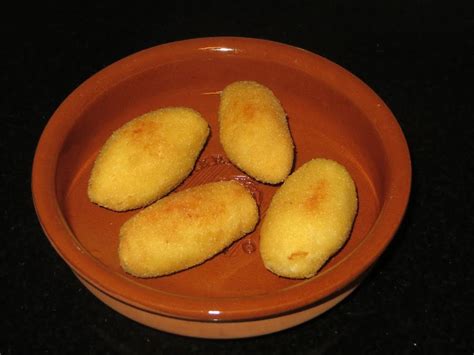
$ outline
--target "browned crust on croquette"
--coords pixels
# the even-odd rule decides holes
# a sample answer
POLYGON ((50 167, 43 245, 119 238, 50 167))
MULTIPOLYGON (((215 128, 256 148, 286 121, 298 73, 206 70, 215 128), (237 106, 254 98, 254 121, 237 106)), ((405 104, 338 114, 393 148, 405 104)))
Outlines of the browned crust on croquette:
POLYGON ((354 182, 345 168, 334 161, 326 159, 315 159, 306 163, 294 172, 284 183, 273 197, 262 224, 260 232, 260 250, 263 262, 266 268, 279 276, 298 279, 313 277, 318 271, 344 244, 349 236, 357 210, 357 194, 354 182))
POLYGON ((278 99, 270 89, 254 81, 239 81, 229 85, 222 90, 219 111, 220 141, 229 159, 240 169, 257 180, 267 183, 274 184, 282 182, 289 174, 293 165, 294 147, 284 109, 278 99))
POLYGON ((328 198, 328 194, 329 182, 326 180, 319 180, 310 190, 311 192, 309 196, 305 201, 304 204, 307 209, 309 213, 314 213, 321 209, 324 200, 328 198))
POLYGON ((125 222, 120 231, 119 256, 121 266, 127 272, 138 277, 153 277, 171 274, 200 264, 217 254, 232 243, 254 229, 258 221, 258 210, 256 203, 251 194, 246 188, 234 181, 224 181, 202 185, 169 195, 143 210, 129 220, 125 222))
POLYGON ((92 170, 88 185, 88 196, 90 201, 106 208, 117 211, 124 211, 146 206, 167 194, 182 182, 191 171, 209 135, 209 128, 207 123, 197 111, 184 107, 168 107, 147 113, 128 122, 114 132, 105 143, 98 154, 92 170))

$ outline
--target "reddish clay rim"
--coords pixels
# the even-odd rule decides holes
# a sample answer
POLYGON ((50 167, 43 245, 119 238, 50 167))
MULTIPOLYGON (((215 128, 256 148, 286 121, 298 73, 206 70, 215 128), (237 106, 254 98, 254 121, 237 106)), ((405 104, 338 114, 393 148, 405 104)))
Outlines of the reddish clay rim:
POLYGON ((347 287, 372 265, 391 241, 401 221, 408 202, 411 183, 411 166, 409 153, 405 138, 394 116, 377 95, 364 83, 341 67, 317 55, 289 45, 263 40, 229 37, 218 37, 188 40, 161 45, 134 54, 111 65, 93 76, 77 88, 60 106, 50 119, 39 141, 34 160, 32 175, 32 188, 35 207, 45 233, 56 250, 75 272, 94 286, 113 297, 134 307, 160 314, 179 318, 204 321, 217 320, 223 321, 261 319, 307 307, 328 298, 347 287), (185 58, 199 57, 203 51, 209 51, 216 55, 234 55, 246 58, 266 59, 301 70, 333 87, 338 83, 337 90, 351 99, 372 120, 383 141, 386 156, 390 157, 386 171, 391 178, 386 190, 388 198, 382 207, 380 214, 366 238, 349 256, 331 270, 318 276, 318 282, 304 282, 295 287, 264 295, 234 298, 200 298, 169 294, 152 289, 138 286, 119 274, 111 272, 82 249, 67 224, 57 203, 55 180, 57 159, 65 138, 74 125, 74 118, 94 99, 109 88, 130 77, 154 67, 185 58), (343 80, 344 86, 338 85, 343 80))

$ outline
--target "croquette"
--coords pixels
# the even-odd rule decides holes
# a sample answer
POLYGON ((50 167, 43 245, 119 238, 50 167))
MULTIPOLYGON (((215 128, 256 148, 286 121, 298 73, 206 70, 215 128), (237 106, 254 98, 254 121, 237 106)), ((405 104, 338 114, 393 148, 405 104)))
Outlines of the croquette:
POLYGON ((275 184, 282 182, 289 174, 293 165, 294 153, 294 147, 284 109, 277 98, 270 89, 254 81, 239 81, 226 86, 221 94, 218 114, 219 122, 219 135, 222 146, 227 156, 233 164, 252 177, 264 183, 275 184))
POLYGON ((258 221, 258 209, 256 203, 251 194, 245 187, 234 181, 222 181, 201 185, 178 192, 172 194, 159 200, 141 211, 124 223, 120 230, 119 257, 122 268, 128 273, 138 277, 146 278, 171 274, 202 263, 254 229, 258 221))
POLYGON ((303 165, 290 175, 274 195, 262 223, 260 235, 260 251, 265 267, 277 275, 289 278, 310 278, 341 248, 349 237, 356 214, 358 205, 356 187, 348 171, 341 165, 335 161, 324 159, 313 159, 303 165))
POLYGON ((122 211, 134 209, 146 206, 167 194, 183 181, 191 172, 209 134, 209 126, 205 119, 197 112, 189 108, 181 107, 168 107, 147 113, 128 122, 113 133, 104 144, 95 161, 89 181, 88 194, 90 201, 109 209, 117 211, 122 211))

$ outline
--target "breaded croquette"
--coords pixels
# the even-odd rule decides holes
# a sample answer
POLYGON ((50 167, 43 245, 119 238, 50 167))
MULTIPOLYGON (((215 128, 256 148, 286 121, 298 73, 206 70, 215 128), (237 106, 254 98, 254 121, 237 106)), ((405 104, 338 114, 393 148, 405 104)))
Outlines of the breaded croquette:
POLYGON ((260 251, 262 259, 267 269, 280 276, 291 278, 308 278, 313 276, 326 262, 333 255, 339 250, 349 237, 357 209, 357 194, 355 185, 350 175, 344 167, 335 161, 324 159, 315 159, 306 163, 289 176, 273 197, 262 224, 260 235, 260 251))
POLYGON ((119 257, 122 268, 127 272, 138 277, 151 277, 165 275, 189 268, 205 261, 221 251, 232 243, 254 229, 258 221, 258 209, 255 201, 248 190, 235 181, 221 181, 202 185, 175 193, 161 199, 146 208, 124 223, 120 231, 119 257))
POLYGON ((169 107, 147 113, 130 121, 114 132, 105 143, 97 157, 91 173, 88 189, 88 196, 91 201, 112 210, 121 211, 139 208, 148 205, 171 191, 187 177, 193 168, 209 134, 209 128, 208 124, 199 113, 189 108, 181 107, 169 107))
POLYGON ((281 183, 289 174, 293 164, 294 148, 287 121, 285 112, 278 100, 270 89, 254 81, 238 81, 229 85, 222 91, 219 109, 219 118, 220 140, 226 154, 231 161, 239 168, 252 177, 262 182, 273 184, 281 183))

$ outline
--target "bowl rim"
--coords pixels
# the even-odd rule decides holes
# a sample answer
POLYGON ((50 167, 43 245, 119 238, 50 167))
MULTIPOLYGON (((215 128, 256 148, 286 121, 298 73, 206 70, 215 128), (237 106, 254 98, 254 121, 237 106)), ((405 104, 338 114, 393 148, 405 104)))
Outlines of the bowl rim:
POLYGON ((374 91, 352 73, 323 57, 298 47, 263 39, 239 37, 209 37, 183 40, 159 45, 132 54, 104 68, 79 85, 60 105, 48 121, 38 142, 33 162, 32 175, 32 196, 37 215, 45 234, 54 248, 75 273, 108 295, 137 308, 158 314, 177 318, 202 321, 239 321, 272 317, 311 306, 340 292, 351 284, 375 262, 394 236, 401 222, 408 203, 411 186, 411 161, 407 143, 399 124, 390 110, 374 91), (268 60, 301 70, 333 87, 342 80, 345 86, 338 86, 338 91, 347 96, 370 118, 379 134, 384 137, 382 144, 386 154, 390 159, 388 167, 393 178, 386 188, 388 199, 381 207, 379 215, 365 238, 346 258, 332 268, 330 273, 320 273, 317 283, 307 280, 297 284, 299 297, 295 297, 294 286, 267 294, 232 298, 222 298, 190 297, 168 293, 144 286, 137 290, 137 284, 129 281, 125 276, 110 271, 102 264, 90 256, 76 239, 61 211, 56 195, 55 176, 58 157, 65 138, 74 126, 75 118, 97 97, 113 86, 154 67, 186 57, 191 59, 211 52, 215 55, 236 55, 244 58, 268 60))

